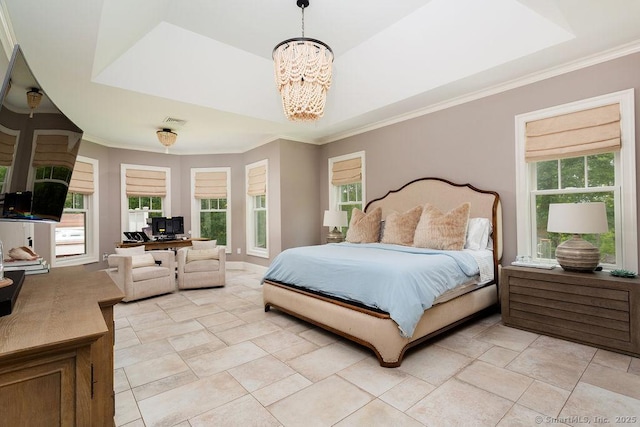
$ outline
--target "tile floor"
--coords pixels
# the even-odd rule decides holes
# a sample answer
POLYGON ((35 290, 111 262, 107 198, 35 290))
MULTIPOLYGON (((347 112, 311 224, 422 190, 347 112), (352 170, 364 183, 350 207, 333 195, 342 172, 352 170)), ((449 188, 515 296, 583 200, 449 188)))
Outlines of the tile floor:
POLYGON ((424 426, 640 425, 640 359, 502 326, 499 314, 481 319, 407 353, 401 368, 380 368, 373 352, 277 311, 263 312, 260 274, 231 270, 225 288, 184 291, 133 303, 122 303, 115 306, 116 330, 115 356, 116 426, 424 426))

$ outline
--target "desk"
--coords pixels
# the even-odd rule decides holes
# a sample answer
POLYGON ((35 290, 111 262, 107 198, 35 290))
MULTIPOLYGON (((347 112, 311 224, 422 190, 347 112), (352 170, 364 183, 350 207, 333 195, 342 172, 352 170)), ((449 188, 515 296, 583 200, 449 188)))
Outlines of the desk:
POLYGON ((116 247, 122 248, 126 248, 144 245, 146 250, 154 250, 171 249, 191 246, 193 241, 205 241, 210 239, 198 238, 192 238, 194 239, 178 240, 160 240, 144 242, 125 243, 121 242, 116 244, 116 247))

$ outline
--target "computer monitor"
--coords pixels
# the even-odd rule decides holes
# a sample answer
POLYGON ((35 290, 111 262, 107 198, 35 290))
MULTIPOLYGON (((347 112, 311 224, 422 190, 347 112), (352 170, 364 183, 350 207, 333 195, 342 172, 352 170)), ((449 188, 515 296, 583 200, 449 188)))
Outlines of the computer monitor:
POLYGON ((175 239, 176 235, 184 234, 184 222, 183 217, 152 217, 152 236, 162 239, 175 239))

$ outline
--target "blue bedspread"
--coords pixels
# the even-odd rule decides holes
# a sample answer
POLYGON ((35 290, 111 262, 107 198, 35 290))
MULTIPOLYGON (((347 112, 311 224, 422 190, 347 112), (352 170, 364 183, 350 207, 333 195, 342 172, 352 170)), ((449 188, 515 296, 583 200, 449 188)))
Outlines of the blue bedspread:
POLYGON ((355 301, 383 310, 398 324, 401 334, 410 338, 424 310, 430 307, 438 296, 459 284, 465 283, 479 272, 478 264, 471 255, 463 251, 442 251, 379 243, 361 244, 340 243, 315 246, 301 247, 285 250, 274 259, 263 279, 292 284, 355 301))

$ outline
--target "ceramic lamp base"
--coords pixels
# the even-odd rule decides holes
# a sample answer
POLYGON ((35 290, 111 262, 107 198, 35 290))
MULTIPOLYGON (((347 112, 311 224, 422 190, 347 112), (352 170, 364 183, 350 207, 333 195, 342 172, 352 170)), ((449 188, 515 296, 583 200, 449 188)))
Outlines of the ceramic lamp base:
POLYGON ((558 262, 563 269, 568 271, 587 272, 593 272, 600 262, 600 250, 589 242, 582 239, 581 236, 576 234, 570 239, 565 241, 556 248, 556 258, 558 262))
POLYGON ((342 233, 339 231, 337 227, 335 227, 328 233, 327 238, 327 243, 339 243, 344 241, 344 237, 342 233))

